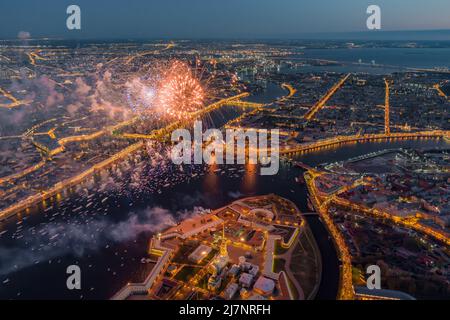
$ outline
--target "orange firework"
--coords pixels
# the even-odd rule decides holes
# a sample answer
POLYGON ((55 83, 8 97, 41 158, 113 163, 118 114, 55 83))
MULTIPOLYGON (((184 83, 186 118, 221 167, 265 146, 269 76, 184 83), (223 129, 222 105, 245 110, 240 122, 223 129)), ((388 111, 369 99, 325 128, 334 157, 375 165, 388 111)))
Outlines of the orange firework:
POLYGON ((169 61, 154 61, 140 71, 140 76, 136 76, 128 80, 125 85, 126 91, 125 91, 127 102, 133 111, 146 118, 155 118, 169 120, 180 120, 189 118, 193 112, 194 113, 203 107, 207 99, 215 91, 207 85, 214 79, 213 75, 209 75, 204 65, 200 70, 198 63, 195 67, 191 67, 188 63, 177 60, 169 61))
POLYGON ((171 117, 171 118, 184 119, 194 112, 198 110, 203 106, 205 98, 205 92, 199 80, 193 74, 189 65, 177 60, 172 62, 167 70, 163 75, 158 89, 157 98, 158 108, 171 117))

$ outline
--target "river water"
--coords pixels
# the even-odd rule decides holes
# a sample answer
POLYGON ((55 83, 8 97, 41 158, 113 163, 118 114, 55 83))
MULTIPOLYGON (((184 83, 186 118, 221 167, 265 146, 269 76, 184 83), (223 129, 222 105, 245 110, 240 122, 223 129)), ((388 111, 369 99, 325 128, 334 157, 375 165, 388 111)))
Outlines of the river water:
MULTIPOLYGON (((248 166, 243 174, 238 177, 209 170, 205 175, 166 189, 162 194, 147 195, 139 199, 115 195, 114 200, 103 203, 101 207, 108 213, 106 223, 100 214, 84 215, 79 219, 74 211, 80 205, 86 205, 87 200, 76 196, 66 205, 70 218, 58 222, 64 226, 61 231, 68 234, 65 240, 54 244, 49 239, 55 232, 33 238, 34 244, 14 241, 3 241, 0 254, 4 258, 10 259, 19 265, 19 271, 10 270, 7 274, 2 274, 0 280, 10 279, 8 283, 0 285, 0 298, 65 298, 69 299, 88 298, 109 298, 116 290, 129 281, 140 278, 148 271, 149 266, 141 263, 140 259, 145 256, 149 232, 139 232, 139 222, 132 222, 130 227, 130 216, 143 211, 157 212, 162 209, 164 214, 178 215, 184 210, 191 210, 195 207, 215 209, 241 197, 274 193, 292 200, 303 211, 308 211, 306 204, 307 191, 304 185, 296 183, 294 179, 302 173, 299 169, 293 167, 284 161, 277 176, 260 176, 256 167, 248 166), (81 293, 67 290, 65 284, 65 268, 72 264, 78 264, 82 270, 83 287, 81 293), (117 239, 108 237, 108 229, 115 233, 136 231, 135 235, 117 239), (29 252, 32 246, 37 247, 42 246, 46 249, 36 254, 29 252), (21 262, 26 255, 31 255, 33 260, 21 262), (20 262, 26 266, 21 269, 20 262)), ((334 150, 325 150, 300 156, 295 159, 310 165, 317 165, 325 162, 338 161, 386 148, 422 148, 449 147, 443 140, 418 140, 389 143, 368 143, 344 146, 334 150)), ((308 220, 320 249, 323 261, 322 282, 317 298, 332 299, 336 296, 339 275, 336 253, 325 229, 318 217, 310 216, 308 220)), ((25 229, 33 226, 43 228, 58 223, 52 216, 62 209, 56 208, 45 212, 45 218, 42 208, 20 224, 25 229)), ((13 232, 17 229, 17 219, 12 219, 1 228, 13 232)), ((3 260, 2 267, 8 269, 10 263, 3 260)), ((99 203, 102 199, 94 197, 95 202, 99 203)), ((158 223, 159 216, 154 216, 158 223)))
MULTIPOLYGON (((257 167, 249 166, 218 172, 218 168, 208 168, 204 174, 167 187, 160 193, 134 192, 112 192, 105 198, 106 191, 99 193, 94 190, 66 195, 63 199, 57 199, 33 209, 28 215, 11 219, 0 224, 0 299, 107 299, 128 282, 143 279, 152 266, 141 259, 146 257, 149 236, 157 231, 156 227, 176 218, 184 217, 197 208, 217 209, 241 197, 274 193, 292 200, 302 211, 306 211, 307 190, 305 186, 294 181, 303 172, 284 160, 276 176, 260 176, 257 167), (66 288, 66 268, 73 264, 80 266, 82 273, 82 290, 71 291, 66 288)), ((338 161, 387 148, 420 148, 425 149, 449 147, 444 140, 429 139, 409 141, 379 142, 345 145, 335 149, 328 149, 298 156, 294 159, 313 166, 323 163, 338 161)), ((339 265, 334 247, 323 225, 317 216, 309 216, 308 221, 321 251, 323 263, 322 279, 317 299, 335 299, 338 285, 339 265)), ((268 102, 284 93, 277 88, 269 85, 264 95, 268 102)), ((239 115, 238 111, 224 111, 218 118, 225 120, 239 115)), ((262 101, 261 97, 256 97, 255 101, 262 101)))
MULTIPOLYGON (((421 68, 425 69, 444 68, 450 68, 450 62, 448 57, 450 56, 450 48, 343 48, 339 49, 308 49, 302 50, 302 54, 295 57, 299 59, 317 59, 340 62, 340 65, 312 66, 304 66, 295 69, 295 72, 335 72, 346 73, 351 72, 355 73, 386 74, 405 71, 409 68, 421 68), (373 61, 375 65, 372 65, 373 61)), ((283 72, 289 72, 284 69, 283 72)))

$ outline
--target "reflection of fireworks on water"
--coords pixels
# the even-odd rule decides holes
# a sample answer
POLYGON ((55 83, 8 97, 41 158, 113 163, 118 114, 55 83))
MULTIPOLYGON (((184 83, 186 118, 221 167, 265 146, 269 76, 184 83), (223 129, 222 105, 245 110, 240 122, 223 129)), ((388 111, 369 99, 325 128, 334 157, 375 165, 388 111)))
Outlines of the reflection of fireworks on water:
POLYGON ((203 70, 198 77, 196 73, 187 63, 177 60, 167 62, 159 62, 152 64, 144 76, 130 80, 126 85, 126 94, 130 107, 137 113, 144 117, 149 117, 175 119, 179 120, 187 118, 192 113, 202 108, 204 104, 206 96, 205 85, 207 84, 202 82, 203 70))

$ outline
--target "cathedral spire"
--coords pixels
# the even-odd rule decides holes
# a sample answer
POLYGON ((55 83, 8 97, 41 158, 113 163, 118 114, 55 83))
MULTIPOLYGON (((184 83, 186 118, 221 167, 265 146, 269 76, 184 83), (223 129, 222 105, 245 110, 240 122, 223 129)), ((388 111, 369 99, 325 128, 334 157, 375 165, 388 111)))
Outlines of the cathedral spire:
POLYGON ((228 256, 227 245, 227 240, 225 236, 225 223, 223 224, 222 235, 222 240, 220 248, 220 255, 223 256, 228 256))

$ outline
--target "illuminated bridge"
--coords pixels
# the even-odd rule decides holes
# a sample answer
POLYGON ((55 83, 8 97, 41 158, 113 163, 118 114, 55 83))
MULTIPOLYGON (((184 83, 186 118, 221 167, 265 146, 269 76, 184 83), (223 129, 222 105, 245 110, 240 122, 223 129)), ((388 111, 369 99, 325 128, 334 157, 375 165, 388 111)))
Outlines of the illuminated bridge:
POLYGON ((225 103, 225 105, 230 106, 245 107, 256 108, 260 108, 266 106, 266 104, 257 103, 244 101, 238 100, 234 101, 233 101, 225 103))
POLYGON ((173 131, 180 128, 187 127, 191 124, 193 120, 200 118, 207 114, 224 106, 229 106, 248 107, 257 109, 266 106, 265 104, 256 103, 239 100, 245 97, 249 96, 249 93, 243 93, 229 98, 223 99, 204 108, 194 113, 187 119, 182 121, 178 121, 174 122, 163 128, 156 130, 149 134, 144 134, 126 133, 118 135, 123 138, 138 139, 143 139, 159 141, 165 142, 170 136, 173 131))
POLYGON ((437 131, 424 131, 409 133, 373 134, 362 135, 344 136, 339 136, 328 139, 321 140, 313 143, 302 145, 292 148, 287 148, 280 150, 280 154, 287 155, 293 155, 300 153, 319 150, 333 146, 350 143, 359 142, 381 141, 390 139, 394 140, 422 138, 442 138, 450 135, 450 131, 435 130, 437 131))
MULTIPOLYGON (((20 201, 15 204, 0 211, 0 221, 5 219, 45 200, 57 195, 66 189, 80 184, 88 178, 101 171, 126 158, 145 147, 145 144, 142 140, 133 144, 103 161, 93 166, 77 175, 57 183, 47 190, 32 195, 27 198, 20 201)), ((48 151, 50 156, 64 151, 64 145, 71 142, 89 140, 107 133, 108 132, 113 132, 123 126, 134 120, 133 119, 114 126, 106 128, 90 135, 75 136, 62 139, 59 142, 60 146, 56 149, 48 151)), ((249 95, 248 93, 243 93, 236 96, 224 99, 212 104, 193 115, 190 120, 233 102, 249 95)), ((156 131, 149 135, 143 135, 138 138, 142 139, 148 139, 163 140, 174 130, 186 124, 178 121, 162 129, 156 131)), ((44 160, 39 163, 19 173, 0 179, 0 183, 12 182, 15 179, 23 177, 41 168, 45 165, 46 161, 44 160)))

